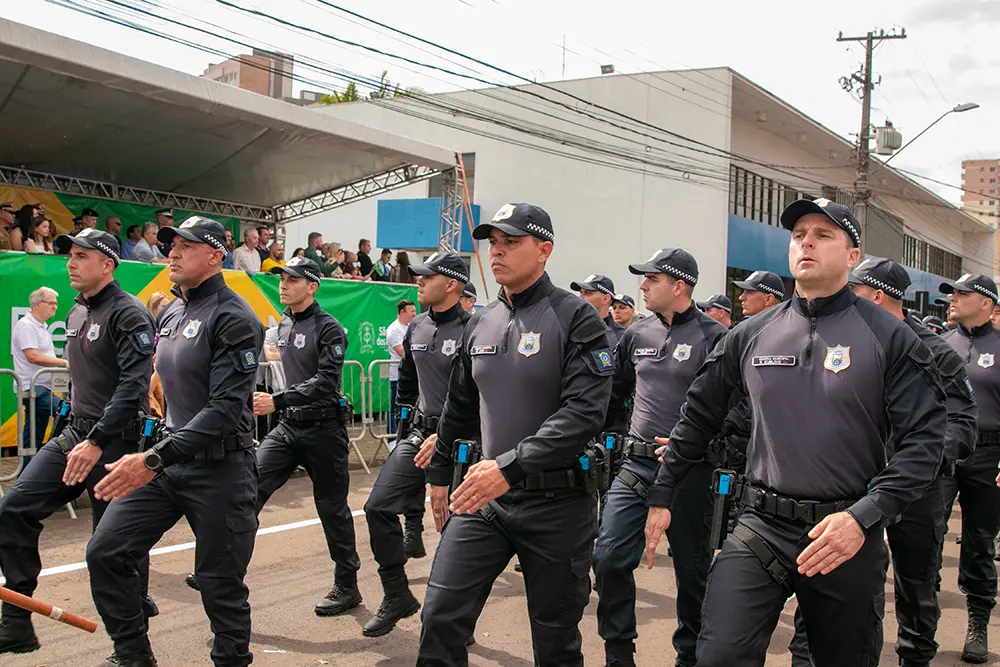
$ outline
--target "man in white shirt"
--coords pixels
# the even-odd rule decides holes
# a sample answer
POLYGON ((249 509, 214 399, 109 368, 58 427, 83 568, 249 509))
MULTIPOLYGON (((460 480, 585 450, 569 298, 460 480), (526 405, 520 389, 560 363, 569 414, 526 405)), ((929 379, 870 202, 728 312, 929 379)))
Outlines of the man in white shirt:
POLYGON ((156 240, 158 229, 156 223, 146 222, 142 228, 142 236, 132 249, 130 256, 132 260, 153 263, 166 263, 167 261, 161 252, 156 240))
POLYGON ((243 271, 252 274, 261 272, 261 259, 257 249, 259 238, 258 231, 253 228, 248 228, 244 233, 244 243, 233 252, 233 258, 234 270, 243 271))
POLYGON ((416 308, 413 302, 408 300, 400 300, 397 304, 398 318, 387 327, 386 335, 387 345, 391 361, 393 362, 390 366, 390 392, 389 433, 396 433, 396 401, 399 363, 405 354, 402 343, 409 324, 416 315, 416 308))
POLYGON ((30 311, 15 323, 11 333, 11 352, 14 362, 14 370, 25 396, 23 402, 25 409, 23 439, 25 447, 33 445, 35 449, 40 448, 52 410, 52 381, 49 373, 41 374, 36 381, 36 427, 33 442, 30 431, 30 400, 27 396, 32 377, 41 368, 68 368, 68 362, 55 356, 54 344, 45 322, 55 316, 58 306, 58 293, 51 288, 42 287, 29 294, 30 311))

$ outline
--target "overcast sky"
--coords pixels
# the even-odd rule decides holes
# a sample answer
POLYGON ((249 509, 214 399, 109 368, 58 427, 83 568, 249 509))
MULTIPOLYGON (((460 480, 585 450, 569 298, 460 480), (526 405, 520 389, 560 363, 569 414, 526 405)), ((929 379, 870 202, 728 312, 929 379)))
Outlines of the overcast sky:
MULTIPOLYGON (((530 78, 555 82, 563 77, 563 38, 565 34, 565 78, 596 76, 601 63, 613 63, 620 73, 728 65, 843 136, 858 133, 861 107, 856 97, 842 90, 838 79, 859 69, 864 50, 860 45, 836 42, 839 30, 852 37, 873 28, 906 28, 907 39, 884 42, 877 51, 873 70, 882 80, 873 97, 873 124, 881 124, 888 116, 907 141, 955 104, 977 102, 982 108, 948 117, 892 161, 894 165, 958 185, 962 159, 1000 158, 1000 54, 995 37, 1000 26, 1000 0, 841 0, 835 4, 794 0, 692 2, 559 0, 339 0, 332 2, 530 78)), ((245 41, 311 57, 321 64, 376 78, 386 68, 392 81, 434 92, 478 85, 331 42, 328 38, 302 34, 211 0, 122 0, 190 23, 193 16, 246 35, 245 41)), ((0 2, 0 16, 197 75, 218 57, 39 0, 0 2)), ((440 51, 424 52, 309 0, 232 0, 237 5, 252 8, 344 38, 455 69, 440 51)), ((169 32, 231 54, 249 50, 238 45, 175 25, 160 24, 169 32)), ((297 65, 296 75, 315 80, 317 85, 297 83, 294 89, 344 87, 327 76, 297 65)), ((483 78, 515 84, 512 79, 478 66, 483 78)), ((957 202, 961 192, 925 183, 950 200, 957 202)))

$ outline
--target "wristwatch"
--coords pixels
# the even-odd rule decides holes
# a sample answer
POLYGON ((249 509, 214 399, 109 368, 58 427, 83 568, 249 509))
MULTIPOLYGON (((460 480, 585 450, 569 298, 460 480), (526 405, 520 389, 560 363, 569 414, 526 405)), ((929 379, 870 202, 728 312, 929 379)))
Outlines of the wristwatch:
POLYGON ((163 464, 162 459, 158 452, 154 449, 150 449, 144 453, 144 463, 146 468, 158 474, 163 471, 163 464))

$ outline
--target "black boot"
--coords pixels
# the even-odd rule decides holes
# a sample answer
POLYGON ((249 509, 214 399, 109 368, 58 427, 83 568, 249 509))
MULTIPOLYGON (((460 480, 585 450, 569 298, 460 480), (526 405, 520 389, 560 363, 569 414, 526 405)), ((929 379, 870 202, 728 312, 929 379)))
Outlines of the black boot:
POLYGON ((143 614, 147 621, 151 618, 155 617, 159 615, 159 610, 157 605, 153 599, 148 595, 143 596, 142 605, 143 614))
POLYGON ((381 604, 375 616, 366 623, 363 629, 363 635, 367 637, 376 637, 384 635, 393 630, 398 621, 413 615, 420 609, 420 604, 407 587, 402 595, 386 595, 381 604))
POLYGON ((465 645, 467 648, 472 646, 476 644, 476 640, 474 635, 470 636, 468 640, 466 640, 465 645))
POLYGON ((343 614, 359 605, 362 600, 362 596, 356 587, 343 587, 339 585, 335 585, 327 595, 315 607, 314 612, 319 616, 337 616, 343 614))
POLYGON ((412 532, 407 532, 404 537, 404 546, 407 559, 419 559, 426 556, 426 551, 422 539, 422 533, 417 530, 412 532))
POLYGON ((189 573, 185 578, 185 583, 191 588, 197 591, 200 591, 200 585, 197 580, 194 573, 189 573))
POLYGON ((102 667, 157 667, 157 662, 154 656, 150 653, 119 655, 115 654, 108 657, 102 667))
POLYGON ((984 612, 970 609, 967 635, 961 659, 965 662, 979 664, 987 662, 989 656, 988 649, 988 627, 990 611, 984 612))
POLYGON ((30 617, 22 619, 0 619, 0 653, 28 653, 39 649, 40 645, 35 634, 30 617))
POLYGON ((635 652, 634 642, 630 641, 609 641, 605 643, 606 667, 636 667, 633 656, 635 652))

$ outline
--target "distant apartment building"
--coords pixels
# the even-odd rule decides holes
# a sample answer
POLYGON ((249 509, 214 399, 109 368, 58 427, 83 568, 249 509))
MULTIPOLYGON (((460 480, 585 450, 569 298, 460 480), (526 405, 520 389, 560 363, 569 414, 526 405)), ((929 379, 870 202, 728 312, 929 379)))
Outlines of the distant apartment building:
MULTIPOLYGON (((995 229, 1000 225, 1000 159, 966 160, 962 162, 962 206, 964 211, 995 229)), ((1000 277, 1000 259, 995 259, 993 272, 995 277, 1000 277)), ((994 240, 995 252, 1000 251, 1000 234, 994 240)))
POLYGON ((294 62, 294 56, 255 49, 251 55, 244 54, 217 64, 210 65, 203 73, 204 78, 230 85, 262 95, 278 99, 292 98, 292 73, 294 62))

